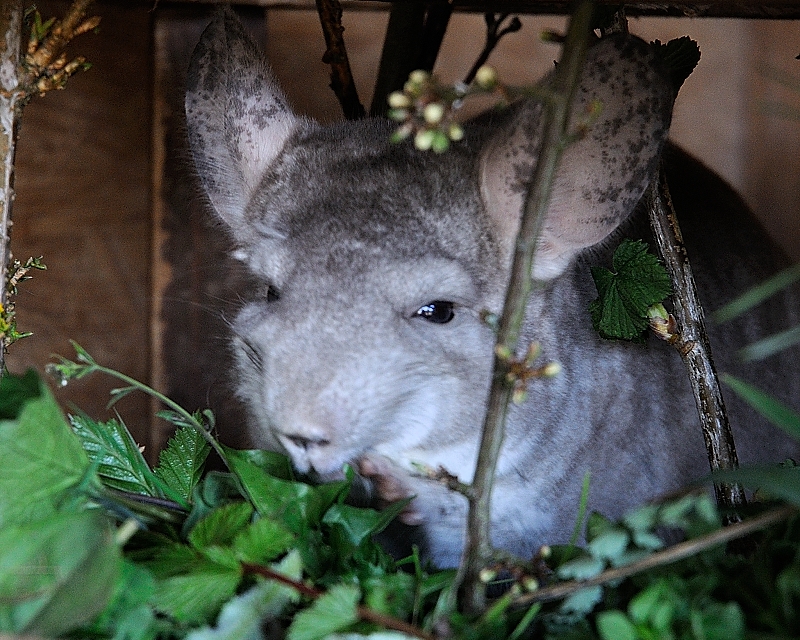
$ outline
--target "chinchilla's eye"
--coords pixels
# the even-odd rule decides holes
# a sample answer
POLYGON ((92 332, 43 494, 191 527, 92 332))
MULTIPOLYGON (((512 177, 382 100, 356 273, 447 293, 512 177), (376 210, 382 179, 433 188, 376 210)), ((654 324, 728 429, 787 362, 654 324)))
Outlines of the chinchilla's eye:
POLYGON ((277 301, 280 297, 280 293, 278 289, 272 285, 270 285, 267 290, 266 298, 267 302, 273 302, 277 301))
POLYGON ((415 315, 423 318, 431 322, 439 324, 444 324, 450 322, 455 316, 453 302, 437 300, 429 303, 421 307, 416 311, 415 315))

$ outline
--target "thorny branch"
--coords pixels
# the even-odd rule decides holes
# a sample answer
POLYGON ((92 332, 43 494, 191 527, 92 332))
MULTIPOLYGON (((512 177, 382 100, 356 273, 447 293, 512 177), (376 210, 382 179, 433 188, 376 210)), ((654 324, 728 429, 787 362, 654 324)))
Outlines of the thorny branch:
POLYGON ((365 117, 365 110, 359 99, 351 70, 343 36, 342 9, 339 0, 315 0, 327 48, 322 60, 331 67, 331 86, 340 103, 345 116, 349 121, 365 117))
MULTIPOLYGON (((705 326, 703 309, 698 298, 695 283, 670 195, 665 175, 662 169, 658 180, 654 180, 647 192, 648 213, 658 249, 672 280, 675 322, 677 327, 668 340, 678 351, 686 365, 695 397, 709 460, 712 471, 734 469, 739 466, 733 437, 725 408, 705 326)), ((739 484, 715 484, 717 502, 723 509, 734 510, 746 504, 744 490, 739 484)), ((735 514, 727 516, 727 522, 735 522, 740 519, 735 514)))
POLYGON ((580 78, 580 73, 588 46, 593 5, 592 0, 582 0, 576 7, 569 24, 561 60, 557 68, 551 95, 544 102, 543 142, 526 199, 519 233, 517 239, 508 289, 499 325, 493 377, 469 505, 464 553, 455 582, 454 594, 462 583, 464 588, 464 605, 467 611, 480 612, 486 608, 485 586, 480 579, 481 570, 487 564, 492 552, 490 537, 490 502, 495 471, 504 435, 505 422, 514 387, 513 376, 509 377, 512 360, 502 355, 516 353, 528 298, 533 286, 531 276, 536 242, 544 221, 556 168, 568 134, 570 106, 580 78))

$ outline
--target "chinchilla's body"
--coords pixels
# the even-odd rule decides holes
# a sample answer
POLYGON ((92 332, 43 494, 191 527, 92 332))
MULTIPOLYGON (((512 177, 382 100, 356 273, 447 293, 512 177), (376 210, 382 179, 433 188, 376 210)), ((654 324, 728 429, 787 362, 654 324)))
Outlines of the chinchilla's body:
MULTIPOLYGON (((540 144, 540 106, 523 102, 467 126, 466 140, 440 155, 389 142, 392 126, 381 119, 322 126, 292 113, 260 55, 230 12, 221 13, 204 34, 190 68, 186 102, 189 139, 200 178, 217 215, 228 224, 242 257, 262 284, 243 307, 234 326, 238 392, 250 408, 253 443, 286 452, 299 471, 335 478, 348 463, 371 480, 380 502, 416 495, 402 517, 421 531, 430 557, 441 566, 457 564, 462 544, 466 499, 419 472, 441 467, 468 483, 472 477, 491 375, 494 335, 481 313, 501 311, 525 189, 540 144)), ((686 372, 676 350, 654 339, 639 345, 602 340, 592 329, 587 308, 596 295, 588 266, 610 266, 610 255, 623 236, 647 236, 646 215, 631 213, 656 170, 670 122, 674 89, 648 46, 636 38, 622 36, 596 44, 590 51, 573 112, 581 119, 595 98, 604 105, 583 139, 567 148, 559 170, 533 274, 539 284, 527 308, 523 343, 539 342, 542 362, 560 362, 560 375, 531 381, 527 401, 511 409, 493 496, 493 542, 524 557, 544 543, 565 542, 574 526, 583 474, 591 472, 590 507, 611 516, 707 474, 708 463, 686 372)), ((681 153, 670 150, 674 196, 706 309, 713 309, 784 265, 740 202, 719 180, 681 153)), ((719 368, 740 373, 785 400, 799 399, 796 351, 755 367, 735 365, 734 349, 798 320, 797 306, 788 291, 737 324, 711 330, 719 368)), ((780 460, 794 453, 775 430, 728 397, 741 461, 780 460)))

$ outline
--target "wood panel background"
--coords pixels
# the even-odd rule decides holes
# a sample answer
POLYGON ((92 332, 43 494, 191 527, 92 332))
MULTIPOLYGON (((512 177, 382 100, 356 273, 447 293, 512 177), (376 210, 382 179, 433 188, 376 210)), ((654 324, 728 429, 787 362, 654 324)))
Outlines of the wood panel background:
MULTIPOLYGON (((70 354, 69 338, 79 342, 101 362, 152 383, 192 409, 209 405, 217 412, 225 440, 241 445, 242 418, 231 392, 230 364, 225 353, 227 323, 248 280, 227 256, 224 232, 209 221, 188 168, 181 121, 182 85, 187 59, 204 25, 208 7, 193 3, 98 1, 93 11, 104 18, 98 35, 85 35, 72 46, 93 61, 93 69, 72 79, 66 90, 32 101, 24 115, 18 154, 12 248, 18 258, 43 254, 49 269, 22 286, 17 306, 19 326, 36 334, 12 347, 7 363, 12 370, 43 369, 53 353, 70 354)), ((682 90, 676 110, 672 137, 710 164, 740 190, 774 236, 796 258, 800 258, 800 225, 797 200, 800 188, 800 120, 776 113, 800 109, 800 23, 789 21, 633 18, 630 29, 643 37, 663 40, 687 34, 699 41, 703 60, 682 90), (780 76, 796 85, 787 89, 780 76)), ((263 37, 270 61, 297 110, 327 122, 340 117, 338 104, 328 88, 328 70, 320 60, 325 47, 315 12, 295 9, 269 9, 264 23, 260 9, 249 8, 248 24, 263 37)), ((549 68, 559 51, 536 37, 543 27, 560 28, 564 21, 557 17, 525 17, 523 30, 505 39, 491 61, 509 82, 532 82, 549 68)), ((369 104, 387 18, 386 12, 348 10, 345 14, 345 37, 363 103, 369 104)), ((454 15, 436 71, 447 80, 462 78, 483 43, 483 21, 480 15, 454 15)), ((145 397, 128 397, 117 409, 152 457, 168 433, 164 426, 151 418, 153 407, 145 397)), ((58 390, 60 401, 73 403, 96 417, 109 417, 104 407, 114 382, 97 377, 58 390)), ((62 12, 67 2, 38 2, 44 16, 62 12)))

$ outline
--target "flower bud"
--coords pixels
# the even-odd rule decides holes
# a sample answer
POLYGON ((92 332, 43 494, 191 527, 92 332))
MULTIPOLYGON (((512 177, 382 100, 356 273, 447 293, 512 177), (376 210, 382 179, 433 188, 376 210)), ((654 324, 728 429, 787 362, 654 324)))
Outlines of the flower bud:
POLYGON ((449 138, 453 141, 459 141, 463 139, 464 135, 464 131, 462 127, 457 123, 451 123, 448 130, 448 134, 449 138))
POLYGON ((435 135, 435 131, 427 129, 423 129, 418 131, 415 137, 414 143, 416 148, 422 151, 426 151, 432 148, 435 135))
POLYGON ((477 71, 475 77, 475 81, 480 88, 487 90, 491 90, 496 86, 498 79, 497 73, 495 69, 488 65, 482 65, 477 71))
POLYGON ((430 124, 436 125, 440 123, 444 116, 445 110, 443 105, 438 102, 431 102, 424 107, 423 114, 424 121, 430 124))
POLYGON ((387 100, 390 107, 394 109, 406 109, 411 106, 412 102, 408 95, 400 91, 397 91, 390 93, 387 100))

